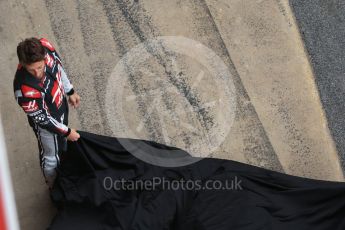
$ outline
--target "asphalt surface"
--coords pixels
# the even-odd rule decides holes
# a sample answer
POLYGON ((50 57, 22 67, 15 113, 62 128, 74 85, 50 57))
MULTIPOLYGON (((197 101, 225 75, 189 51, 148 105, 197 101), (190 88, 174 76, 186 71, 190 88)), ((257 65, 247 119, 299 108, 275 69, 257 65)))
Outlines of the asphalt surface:
POLYGON ((297 176, 336 181, 344 181, 338 153, 344 156, 343 121, 344 107, 344 87, 342 62, 344 46, 342 42, 344 15, 338 15, 343 6, 330 4, 322 5, 322 1, 291 1, 304 36, 301 36, 288 0, 212 0, 198 1, 144 0, 112 1, 100 0, 70 1, 37 0, 25 1, 1 1, 0 28, 0 96, 1 113, 21 226, 23 230, 45 229, 54 215, 55 209, 49 199, 49 194, 39 167, 37 142, 23 112, 15 102, 12 89, 13 76, 17 65, 16 46, 20 40, 30 36, 44 37, 50 40, 61 54, 66 71, 82 99, 80 108, 71 110, 69 127, 104 135, 147 139, 196 152, 209 152, 208 147, 215 144, 217 149, 211 153, 211 157, 229 159, 297 176), (150 46, 143 42, 160 36, 177 36, 175 42, 184 37, 194 42, 190 45, 180 44, 184 49, 178 53, 163 45, 150 46), (144 62, 141 56, 137 56, 138 63, 130 65, 126 55, 140 44, 144 44, 143 56, 149 56, 144 62), (200 49, 206 47, 220 59, 204 57, 209 67, 201 60, 200 49), (210 70, 222 62, 229 74, 216 76, 210 70), (126 71, 115 72, 117 64, 124 61, 126 71), (312 66, 308 58, 308 52, 312 58, 312 66), (230 109, 230 115, 225 114, 230 109))
POLYGON ((327 118, 329 127, 334 138, 342 164, 343 171, 345 171, 345 38, 345 1, 341 0, 291 0, 290 3, 294 11, 309 57, 312 64, 315 75, 315 79, 319 90, 320 96, 327 118))

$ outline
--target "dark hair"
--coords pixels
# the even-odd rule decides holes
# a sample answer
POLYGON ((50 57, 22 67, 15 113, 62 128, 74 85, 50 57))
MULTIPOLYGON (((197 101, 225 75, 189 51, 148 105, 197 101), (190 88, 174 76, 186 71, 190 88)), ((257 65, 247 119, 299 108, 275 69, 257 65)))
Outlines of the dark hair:
POLYGON ((20 63, 23 64, 31 64, 38 61, 44 60, 46 53, 46 51, 44 47, 41 43, 39 39, 32 37, 33 38, 28 38, 18 44, 17 49, 17 55, 20 63))

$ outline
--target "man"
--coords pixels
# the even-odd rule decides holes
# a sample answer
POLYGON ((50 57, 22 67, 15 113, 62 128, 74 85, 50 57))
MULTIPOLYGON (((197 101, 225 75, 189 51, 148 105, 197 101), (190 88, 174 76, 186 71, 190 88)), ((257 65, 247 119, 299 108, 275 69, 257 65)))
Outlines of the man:
POLYGON ((80 136, 75 129, 68 128, 68 103, 75 108, 79 107, 80 97, 74 90, 64 70, 59 56, 55 49, 47 39, 28 38, 18 44, 17 49, 17 54, 19 61, 13 84, 15 97, 18 103, 27 115, 29 123, 35 133, 38 143, 40 154, 40 164, 47 184, 51 188, 56 177, 56 168, 59 164, 61 151, 66 151, 67 147, 67 140, 72 141, 77 141, 80 136))

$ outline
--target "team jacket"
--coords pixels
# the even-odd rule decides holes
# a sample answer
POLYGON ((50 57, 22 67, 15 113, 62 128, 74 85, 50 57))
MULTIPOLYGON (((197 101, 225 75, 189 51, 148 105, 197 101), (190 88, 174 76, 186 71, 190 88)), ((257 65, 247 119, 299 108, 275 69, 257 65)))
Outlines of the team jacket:
POLYGON ((24 111, 28 115, 29 124, 33 127, 37 125, 61 136, 68 136, 71 131, 64 123, 64 116, 68 116, 68 110, 67 95, 72 95, 74 92, 73 87, 68 78, 64 70, 59 56, 55 49, 48 40, 42 38, 40 40, 47 52, 45 58, 45 76, 42 80, 38 80, 19 64, 15 76, 13 83, 15 98, 24 111))

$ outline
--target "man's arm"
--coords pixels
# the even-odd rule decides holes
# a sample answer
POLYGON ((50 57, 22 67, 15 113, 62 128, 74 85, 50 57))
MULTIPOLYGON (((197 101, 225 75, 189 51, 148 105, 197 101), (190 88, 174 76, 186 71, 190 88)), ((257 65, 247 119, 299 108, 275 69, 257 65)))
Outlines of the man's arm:
POLYGON ((22 90, 15 90, 15 96, 18 103, 34 123, 43 128, 53 133, 55 133, 61 136, 67 137, 71 133, 71 129, 62 123, 53 118, 50 114, 45 103, 40 91, 37 90, 28 86, 24 86, 27 91, 31 93, 31 97, 23 97, 22 90))
POLYGON ((70 82, 68 78, 66 73, 61 65, 58 65, 59 70, 61 73, 61 77, 64 89, 64 90, 69 97, 68 100, 69 104, 75 108, 76 108, 79 106, 80 100, 80 96, 74 91, 73 86, 70 82))
POLYGON ((63 85, 64 90, 68 96, 70 96, 74 94, 74 91, 73 86, 68 78, 66 73, 64 69, 61 64, 58 64, 59 71, 61 72, 61 77, 63 85))

